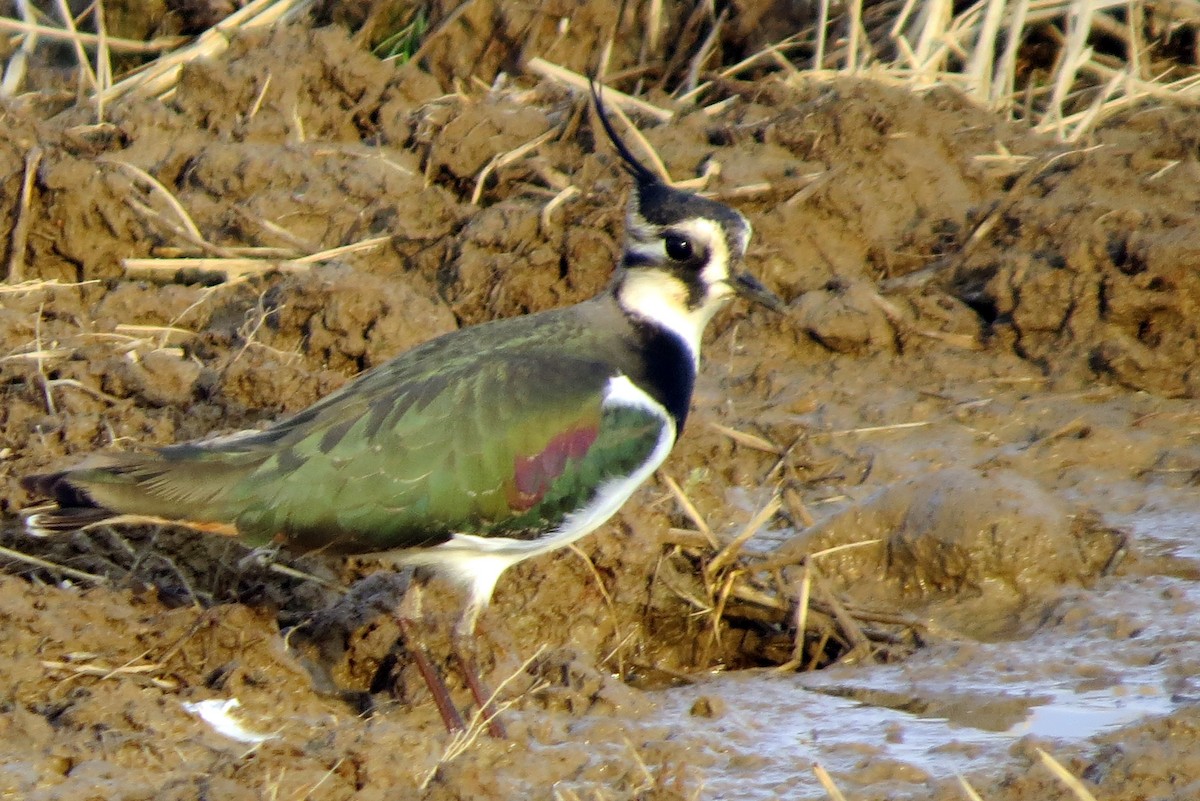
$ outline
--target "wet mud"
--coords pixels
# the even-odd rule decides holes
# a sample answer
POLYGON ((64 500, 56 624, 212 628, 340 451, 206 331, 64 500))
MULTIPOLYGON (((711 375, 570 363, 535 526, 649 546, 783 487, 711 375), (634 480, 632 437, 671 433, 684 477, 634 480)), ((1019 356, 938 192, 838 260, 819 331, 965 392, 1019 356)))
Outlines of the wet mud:
MULTIPOLYGON (((585 98, 549 81, 521 80, 452 93, 426 72, 379 61, 339 25, 241 33, 221 57, 188 65, 168 99, 123 99, 96 113, 47 92, 6 101, 0 121, 0 246, 11 280, 0 287, 0 510, 4 515, 0 585, 0 794, 28 799, 359 798, 823 798, 817 762, 854 798, 961 798, 960 773, 989 801, 1071 797, 1039 761, 1038 748, 1054 754, 1101 798, 1194 799, 1200 782, 1196 709, 1199 431, 1200 205, 1194 110, 1133 107, 1075 146, 1030 133, 940 88, 917 94, 868 79, 765 78, 721 87, 730 105, 642 128, 677 180, 721 165, 706 189, 746 212, 756 231, 747 266, 790 303, 785 316, 735 305, 711 326, 689 427, 665 466, 606 527, 570 550, 531 560, 505 574, 479 628, 482 672, 500 692, 508 740, 448 738, 391 619, 410 582, 366 560, 252 552, 232 541, 160 528, 108 528, 37 540, 20 529, 21 475, 71 464, 96 449, 145 447, 247 428, 303 407, 411 345, 456 327, 576 302, 604 288, 620 246, 627 181, 588 120, 585 98), (233 700, 242 740, 204 720, 202 702, 233 700), (735 553, 712 548, 733 541, 777 494, 780 506, 735 553), (510 164, 492 161, 549 132, 546 142, 510 164), (176 270, 162 260, 182 256, 227 259, 176 270), (296 258, 359 243, 334 258, 298 265, 296 258), (34 170, 29 206, 19 203, 26 170, 34 170)), ((538 52, 568 65, 590 29, 586 12, 565 45, 540 19, 509 19, 527 48, 514 56, 511 31, 469 41, 448 37, 428 55, 440 70, 491 74, 538 52)), ((462 598, 437 580, 422 589, 423 640, 467 709, 447 634, 462 598)))

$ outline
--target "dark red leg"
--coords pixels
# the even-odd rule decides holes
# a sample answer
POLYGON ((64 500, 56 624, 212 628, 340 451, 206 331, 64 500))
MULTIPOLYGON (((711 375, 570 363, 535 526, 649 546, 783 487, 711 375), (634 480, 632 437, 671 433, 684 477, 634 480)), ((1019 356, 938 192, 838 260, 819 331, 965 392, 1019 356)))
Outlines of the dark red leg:
POLYGON ((476 663, 473 654, 473 645, 469 644, 464 648, 461 643, 455 642, 455 649, 462 673, 478 709, 486 722, 489 735, 496 739, 507 739, 507 734, 497 712, 491 705, 491 693, 486 690, 479 676, 476 663))
POLYGON ((397 615, 397 621, 407 646, 415 661, 418 669, 427 685, 448 732, 454 733, 466 730, 466 725, 460 712, 454 704, 447 688, 430 659, 423 645, 413 632, 410 622, 403 616, 397 615))

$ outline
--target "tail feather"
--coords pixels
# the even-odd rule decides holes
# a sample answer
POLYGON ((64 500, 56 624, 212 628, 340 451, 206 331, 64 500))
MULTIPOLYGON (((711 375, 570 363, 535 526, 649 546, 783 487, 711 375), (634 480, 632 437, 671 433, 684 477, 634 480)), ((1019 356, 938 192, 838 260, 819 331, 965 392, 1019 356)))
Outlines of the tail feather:
POLYGON ((27 510, 23 515, 24 524, 27 532, 32 535, 42 537, 75 531, 110 520, 115 516, 111 511, 97 507, 87 508, 50 508, 27 510))
POLYGON ((44 507, 31 509, 25 514, 26 526, 31 532, 44 534, 74 530, 117 518, 202 525, 229 534, 230 512, 222 507, 223 495, 264 457, 257 454, 221 454, 220 458, 205 458, 208 454, 180 449, 165 449, 155 454, 111 454, 95 456, 68 470, 27 476, 20 479, 20 485, 34 496, 48 499, 52 503, 44 507))
POLYGON ((34 496, 50 499, 52 504, 26 509, 22 515, 26 530, 34 536, 45 536, 78 530, 113 517, 114 513, 98 504, 83 490, 70 482, 71 470, 20 477, 19 482, 21 487, 34 496))
POLYGON ((83 492, 68 481, 69 471, 58 472, 25 476, 19 479, 20 486, 32 495, 51 499, 61 507, 66 508, 70 507, 93 508, 97 505, 83 492))

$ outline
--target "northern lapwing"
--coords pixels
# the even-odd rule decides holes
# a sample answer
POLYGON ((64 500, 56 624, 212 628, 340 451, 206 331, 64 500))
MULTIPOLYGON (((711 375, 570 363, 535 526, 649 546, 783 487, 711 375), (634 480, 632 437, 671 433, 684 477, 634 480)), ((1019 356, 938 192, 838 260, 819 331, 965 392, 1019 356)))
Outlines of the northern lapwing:
MULTIPOLYGON (((104 455, 62 472, 25 477, 21 485, 56 504, 26 516, 30 529, 62 532, 121 517, 173 521, 198 530, 231 534, 250 544, 277 542, 294 548, 346 554, 380 554, 400 566, 421 566, 447 575, 465 586, 469 597, 454 638, 460 650, 501 574, 513 563, 569 545, 607 521, 667 457, 687 418, 704 330, 716 312, 736 294, 778 310, 781 301, 739 267, 751 238, 751 225, 741 213, 722 203, 670 186, 636 159, 614 130, 593 87, 598 118, 634 180, 621 261, 606 292, 574 306, 469 327, 435 338, 360 376, 313 406, 262 429, 158 448, 145 453, 104 455)), ((461 717, 427 673, 421 666, 448 727, 461 726, 461 717)), ((468 683, 481 709, 486 700, 464 659, 468 683)))

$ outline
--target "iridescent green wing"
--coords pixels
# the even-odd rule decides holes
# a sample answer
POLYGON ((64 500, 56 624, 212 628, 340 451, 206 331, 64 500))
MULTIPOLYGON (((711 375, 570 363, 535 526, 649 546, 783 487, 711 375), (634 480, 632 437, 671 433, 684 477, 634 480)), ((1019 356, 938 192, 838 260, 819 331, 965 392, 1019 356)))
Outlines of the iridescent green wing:
POLYGON ((263 438, 274 436, 271 455, 227 492, 220 503, 249 539, 260 540, 280 536, 296 544, 351 553, 436 544, 456 532, 525 538, 556 527, 568 513, 588 503, 606 483, 635 471, 654 451, 667 421, 647 408, 603 404, 613 370, 603 363, 523 350, 518 358, 500 352, 485 360, 468 360, 418 381, 379 381, 344 392, 302 415, 286 433, 264 431, 263 438))

